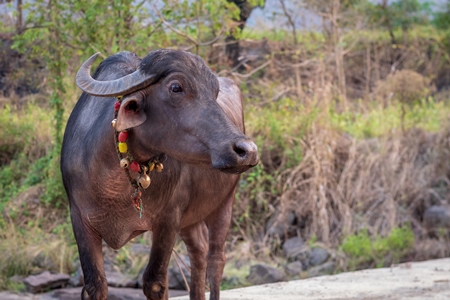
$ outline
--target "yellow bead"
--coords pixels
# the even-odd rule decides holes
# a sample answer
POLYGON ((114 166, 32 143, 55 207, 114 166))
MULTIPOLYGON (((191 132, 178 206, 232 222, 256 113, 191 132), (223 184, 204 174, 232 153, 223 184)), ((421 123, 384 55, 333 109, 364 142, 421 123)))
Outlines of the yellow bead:
POLYGON ((126 143, 125 142, 121 142, 118 144, 119 152, 122 153, 126 153, 128 151, 128 147, 126 143))

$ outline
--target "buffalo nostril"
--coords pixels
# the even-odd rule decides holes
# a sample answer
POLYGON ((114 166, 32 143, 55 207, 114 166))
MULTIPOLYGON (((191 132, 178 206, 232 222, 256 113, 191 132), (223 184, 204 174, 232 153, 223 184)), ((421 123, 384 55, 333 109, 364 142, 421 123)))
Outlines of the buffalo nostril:
POLYGON ((237 144, 233 147, 233 151, 234 149, 235 153, 237 153, 239 157, 244 158, 247 154, 247 150, 244 148, 239 147, 237 144))
POLYGON ((241 164, 249 165, 253 165, 257 164, 258 160, 257 146, 251 141, 245 140, 241 140, 236 143, 233 148, 234 151, 238 156, 241 164))

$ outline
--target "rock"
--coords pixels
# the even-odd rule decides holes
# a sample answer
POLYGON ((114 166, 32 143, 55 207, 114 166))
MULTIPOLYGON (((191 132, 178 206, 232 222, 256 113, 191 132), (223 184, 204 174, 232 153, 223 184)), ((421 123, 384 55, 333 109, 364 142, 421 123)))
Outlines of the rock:
POLYGON ((279 210, 276 210, 274 214, 270 217, 265 226, 265 230, 268 235, 274 237, 278 237, 283 240, 285 233, 290 231, 290 227, 294 224, 296 220, 296 216, 294 212, 288 212, 284 217, 279 210))
MULTIPOLYGON (((117 253, 118 253, 118 250, 115 250, 107 245, 105 241, 102 241, 102 249, 104 264, 104 270, 107 272, 116 272, 119 268, 115 265, 117 253)), ((129 265, 129 259, 127 258, 123 261, 120 263, 125 266, 129 265)))
MULTIPOLYGON (((108 300, 145 300, 146 298, 143 293, 142 289, 120 288, 108 287, 108 300)), ((62 289, 49 294, 50 298, 48 299, 69 300, 80 300, 81 290, 80 288, 72 289, 62 289)))
POLYGON ((131 256, 140 255, 150 255, 151 247, 148 245, 141 244, 135 243, 134 245, 133 243, 130 249, 130 254, 131 256))
MULTIPOLYGON (((174 260, 168 270, 168 288, 175 290, 187 290, 185 282, 178 266, 174 260)), ((180 267, 183 271, 187 281, 190 282, 191 275, 184 264, 188 265, 190 268, 190 261, 188 256, 183 255, 179 257, 181 257, 185 263, 179 262, 180 267)), ((145 270, 145 266, 140 272, 137 281, 137 286, 142 289, 143 286, 143 274, 145 270)))
POLYGON ((115 287, 125 287, 136 288, 138 284, 137 281, 130 278, 126 276, 119 272, 115 271, 111 272, 112 271, 106 271, 105 273, 108 284, 108 286, 115 287))
POLYGON ((25 278, 24 276, 19 275, 15 275, 13 276, 8 279, 11 283, 22 284, 25 278))
POLYGON ((45 270, 49 270, 56 269, 56 266, 50 258, 42 251, 40 251, 34 258, 32 262, 32 265, 40 269, 45 270))
POLYGON ((38 293, 53 289, 67 286, 70 276, 65 274, 53 274, 45 270, 43 273, 36 275, 31 275, 24 279, 24 283, 26 287, 27 292, 34 293, 38 293))
POLYGON ((289 239, 285 241, 282 247, 286 257, 289 259, 306 260, 309 256, 309 248, 304 242, 302 238, 298 236, 299 237, 294 237, 289 239))
POLYGON ((68 288, 56 290, 41 296, 40 300, 60 299, 69 300, 79 300, 81 296, 81 290, 80 286, 75 288, 68 288))
POLYGON ((71 286, 76 287, 83 286, 84 284, 84 275, 81 266, 79 266, 76 271, 74 275, 70 277, 69 282, 69 283, 71 286))
POLYGON ((288 275, 294 276, 298 275, 303 271, 303 267, 301 262, 299 261, 295 261, 286 265, 285 270, 288 275))
POLYGON ((191 276, 190 272, 188 270, 185 265, 186 264, 189 268, 190 266, 190 260, 188 256, 186 255, 182 255, 181 258, 184 262, 178 261, 179 267, 175 261, 173 261, 172 265, 169 269, 168 271, 169 283, 169 289, 186 290, 187 290, 187 288, 184 280, 180 270, 180 267, 188 283, 190 282, 191 276))
POLYGON ((0 291, 0 299, 3 300, 22 300, 27 299, 25 300, 32 299, 32 294, 18 293, 14 293, 6 291, 2 291, 1 293, 0 291))
POLYGON ((249 282, 255 285, 265 284, 268 283, 272 283, 286 280, 286 277, 284 273, 277 269, 272 267, 261 264, 257 264, 250 267, 250 273, 247 279, 249 282))
POLYGON ((427 229, 432 231, 436 229, 443 228, 450 228, 450 208, 449 206, 439 205, 434 205, 430 207, 424 212, 423 218, 425 226, 427 229))
MULTIPOLYGON (((81 288, 77 287, 78 288, 66 288, 53 291, 43 294, 38 295, 26 294, 17 294, 6 292, 0 292, 0 299, 3 300, 80 300, 81 288)), ((108 300, 147 300, 143 293, 142 289, 120 288, 108 287, 108 300)), ((183 296, 189 294, 185 291, 169 290, 169 298, 183 296)))
POLYGON ((315 277, 323 275, 327 275, 332 274, 335 270, 336 269, 335 264, 333 261, 330 261, 323 264, 312 268, 308 270, 308 277, 315 277))
POLYGON ((137 286, 138 288, 142 288, 143 286, 143 274, 146 268, 146 266, 144 266, 139 273, 137 280, 137 286))
POLYGON ((225 281, 229 288, 232 287, 230 288, 238 287, 242 286, 242 283, 238 276, 231 276, 230 278, 225 280, 225 281))
POLYGON ((328 251, 322 248, 318 247, 311 249, 311 251, 309 261, 309 265, 312 266, 317 266, 322 264, 328 259, 329 255, 328 251))

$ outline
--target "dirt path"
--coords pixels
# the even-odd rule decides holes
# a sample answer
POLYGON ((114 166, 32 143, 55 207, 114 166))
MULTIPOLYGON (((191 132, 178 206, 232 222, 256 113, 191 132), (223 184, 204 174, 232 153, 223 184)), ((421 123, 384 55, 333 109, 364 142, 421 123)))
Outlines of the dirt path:
MULTIPOLYGON (((389 268, 358 271, 329 276, 323 276, 309 279, 257 286, 225 291, 221 291, 221 300, 310 300, 314 299, 357 300, 388 300, 406 299, 410 300, 441 299, 450 299, 450 258, 429 261, 408 263, 389 268)), ((189 297, 180 297, 171 299, 185 300, 189 297)))

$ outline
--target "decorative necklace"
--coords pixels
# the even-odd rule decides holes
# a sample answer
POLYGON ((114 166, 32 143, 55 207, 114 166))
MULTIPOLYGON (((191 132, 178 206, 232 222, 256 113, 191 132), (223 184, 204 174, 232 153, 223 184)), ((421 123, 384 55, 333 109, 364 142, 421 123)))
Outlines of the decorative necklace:
MULTIPOLYGON (((149 175, 151 171, 155 170, 160 173, 163 169, 163 165, 162 163, 165 159, 165 154, 158 155, 152 158, 146 164, 140 164, 134 160, 128 150, 128 146, 126 142, 128 138, 128 131, 126 130, 119 131, 115 130, 114 138, 115 138, 116 149, 120 163, 121 168, 123 168, 127 176, 128 180, 135 190, 131 196, 133 207, 139 212, 140 218, 142 218, 143 212, 143 206, 141 197, 142 193, 139 189, 145 190, 150 186, 151 182, 149 175), (139 173, 137 179, 132 178, 129 170, 139 173)), ((118 113, 123 98, 119 95, 114 105, 114 118, 111 124, 114 129, 116 125, 118 113)))

